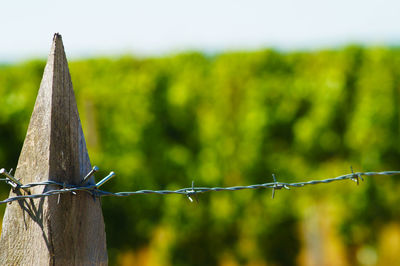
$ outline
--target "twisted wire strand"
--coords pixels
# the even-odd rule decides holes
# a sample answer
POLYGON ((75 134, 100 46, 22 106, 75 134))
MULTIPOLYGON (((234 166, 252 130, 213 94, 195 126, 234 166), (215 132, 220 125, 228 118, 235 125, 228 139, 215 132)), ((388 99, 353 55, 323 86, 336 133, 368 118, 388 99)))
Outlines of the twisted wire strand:
MULTIPOLYGON (((112 196, 117 197, 124 197, 142 194, 157 194, 161 195, 176 194, 186 195, 192 201, 191 197, 197 194, 209 192, 230 191, 235 191, 247 189, 252 189, 269 188, 273 189, 273 194, 275 189, 290 189, 290 187, 303 187, 309 185, 315 185, 334 182, 344 180, 350 180, 355 181, 358 185, 359 179, 363 180, 361 176, 373 176, 380 175, 385 176, 400 175, 400 171, 385 171, 381 172, 358 172, 321 180, 313 180, 302 182, 287 183, 283 182, 272 182, 260 184, 256 184, 245 186, 219 187, 194 187, 192 182, 192 187, 173 190, 142 190, 123 192, 111 192, 100 190, 97 185, 86 185, 88 186, 71 185, 54 181, 47 181, 30 183, 19 186, 15 189, 19 188, 24 189, 40 186, 56 185, 63 188, 57 189, 51 189, 43 193, 30 195, 20 195, 8 198, 0 202, 1 205, 9 202, 26 199, 33 199, 40 198, 67 193, 75 193, 78 191, 85 191, 96 197, 112 196)), ((6 178, 1 178, 0 181, 11 182, 6 178)))

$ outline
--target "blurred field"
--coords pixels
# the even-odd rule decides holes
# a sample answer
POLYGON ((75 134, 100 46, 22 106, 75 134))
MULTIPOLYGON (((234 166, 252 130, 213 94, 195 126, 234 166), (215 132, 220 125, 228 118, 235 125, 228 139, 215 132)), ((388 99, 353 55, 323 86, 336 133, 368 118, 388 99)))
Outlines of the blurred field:
MULTIPOLYGON (((357 171, 400 170, 400 50, 393 48, 367 48, 352 46, 337 50, 282 53, 273 50, 227 53, 209 56, 198 53, 189 53, 161 58, 138 59, 128 56, 115 59, 99 58, 70 62, 70 69, 91 160, 103 170, 97 176, 98 180, 112 169, 119 175, 103 187, 108 191, 127 191, 145 189, 175 189, 190 186, 193 179, 197 186, 224 186, 245 185, 272 181, 273 172, 281 183, 333 177, 350 172, 350 164, 357 171)), ((272 201, 270 190, 209 193, 199 196, 199 203, 191 203, 183 196, 140 195, 127 198, 103 198, 103 204, 110 261, 110 265, 289 265, 400 265, 400 192, 400 177, 369 177, 359 187, 351 181, 289 190, 279 190, 272 201)), ((34 60, 20 64, 0 66, 0 167, 15 168, 46 61, 34 60)), ((8 186, 2 183, 0 196, 3 200, 8 194, 8 186)), ((6 206, 1 206, 2 215, 6 206)))

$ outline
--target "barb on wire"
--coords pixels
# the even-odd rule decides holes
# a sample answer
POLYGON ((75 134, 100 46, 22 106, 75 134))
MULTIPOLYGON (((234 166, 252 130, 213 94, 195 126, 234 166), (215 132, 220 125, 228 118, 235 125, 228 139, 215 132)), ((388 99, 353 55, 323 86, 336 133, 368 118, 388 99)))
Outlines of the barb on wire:
MULTIPOLYGON (((112 196, 119 197, 124 197, 142 194, 157 194, 161 195, 172 194, 179 194, 187 196, 191 202, 193 202, 192 195, 197 199, 197 194, 209 192, 228 191, 235 191, 249 189, 272 188, 272 198, 274 198, 276 189, 290 189, 290 187, 303 187, 309 185, 315 185, 334 182, 348 179, 359 183, 359 179, 363 181, 362 176, 370 176, 381 175, 385 176, 396 175, 400 175, 400 171, 366 172, 356 172, 355 174, 351 166, 351 174, 344 175, 332 178, 291 183, 277 182, 275 174, 273 174, 273 182, 260 184, 256 184, 245 186, 221 187, 194 187, 194 181, 192 181, 192 186, 189 188, 184 188, 176 190, 141 190, 126 192, 111 192, 100 190, 99 187, 116 175, 112 172, 100 181, 94 185, 84 185, 81 182, 81 185, 72 185, 49 180, 50 181, 37 182, 26 184, 22 184, 3 169, 0 170, 0 174, 4 175, 6 178, 0 179, 13 186, 14 189, 26 189, 38 186, 56 185, 60 187, 59 189, 53 189, 39 194, 25 195, 20 195, 8 198, 0 202, 2 204, 18 200, 40 198, 55 195, 59 195, 63 193, 72 193, 76 194, 77 191, 84 191, 96 197, 112 196), (15 184, 15 180, 20 183, 15 184)), ((94 167, 88 174, 86 177, 90 176, 99 169, 94 167)))
POLYGON ((275 195, 275 191, 276 189, 280 189, 284 188, 288 190, 290 190, 289 186, 285 183, 280 183, 276 181, 276 179, 275 174, 272 174, 274 182, 274 184, 276 185, 272 186, 272 198, 273 200, 275 195))
POLYGON ((89 170, 89 172, 84 178, 81 182, 81 184, 83 184, 87 182, 93 174, 99 170, 100 169, 96 166, 94 166, 90 172, 89 170))
POLYGON ((4 175, 7 179, 6 182, 8 181, 9 184, 14 188, 16 188, 18 186, 22 186, 22 185, 16 178, 11 175, 12 169, 8 172, 3 168, 1 169, 0 170, 0 174, 4 175))
POLYGON ((196 200, 196 202, 198 202, 197 193, 194 186, 194 181, 192 181, 192 186, 190 190, 186 190, 186 195, 190 201, 191 202, 193 202, 192 196, 194 195, 196 200))

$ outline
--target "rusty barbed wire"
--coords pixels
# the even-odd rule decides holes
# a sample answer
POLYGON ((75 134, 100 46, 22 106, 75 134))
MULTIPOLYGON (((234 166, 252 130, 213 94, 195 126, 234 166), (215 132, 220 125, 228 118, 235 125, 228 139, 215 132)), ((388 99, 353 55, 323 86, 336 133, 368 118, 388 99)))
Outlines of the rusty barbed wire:
POLYGON ((195 196, 197 200, 197 194, 200 194, 208 192, 235 191, 249 189, 272 188, 272 198, 274 198, 275 190, 284 188, 285 189, 289 189, 292 187, 302 187, 310 185, 315 185, 328 183, 345 180, 351 180, 359 184, 359 180, 363 180, 362 176, 372 176, 381 175, 385 176, 400 175, 400 171, 365 172, 353 172, 353 169, 351 168, 352 173, 336 177, 319 180, 313 180, 302 182, 287 183, 283 182, 277 182, 274 173, 273 176, 274 182, 260 184, 256 184, 244 186, 220 187, 194 187, 194 180, 191 187, 174 190, 142 190, 123 192, 112 192, 101 190, 98 188, 116 175, 112 172, 100 181, 93 185, 83 185, 99 168, 95 165, 92 170, 87 174, 80 185, 72 185, 49 180, 50 181, 35 182, 27 184, 22 184, 8 172, 4 168, 0 170, 0 174, 6 176, 6 178, 1 178, 0 181, 4 181, 10 185, 11 185, 13 190, 21 189, 26 190, 33 187, 40 186, 59 186, 59 189, 53 189, 49 188, 49 190, 39 194, 20 195, 8 198, 0 202, 0 204, 26 199, 33 199, 47 197, 54 195, 59 195, 65 193, 71 193, 76 194, 76 192, 81 191, 87 192, 96 197, 103 197, 107 196, 124 197, 142 194, 157 194, 161 195, 176 194, 186 195, 192 203, 193 202, 192 196, 195 196))

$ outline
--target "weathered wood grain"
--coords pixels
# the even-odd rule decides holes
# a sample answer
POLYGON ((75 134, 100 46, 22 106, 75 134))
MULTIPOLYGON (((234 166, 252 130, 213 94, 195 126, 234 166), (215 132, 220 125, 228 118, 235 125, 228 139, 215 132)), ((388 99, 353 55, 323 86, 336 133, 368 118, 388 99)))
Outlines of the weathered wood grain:
MULTIPOLYGON (((7 206, 3 222, 0 244, 0 265, 106 265, 108 260, 106 246, 106 238, 100 200, 95 198, 84 192, 78 192, 77 195, 67 194, 62 194, 58 203, 58 196, 51 196, 46 198, 18 201, 13 202, 7 206)), ((55 34, 30 122, 18 163, 15 175, 22 183, 50 180, 72 184, 78 184, 90 170, 91 166, 82 129, 63 45, 61 35, 55 34)), ((29 189, 31 193, 39 193, 52 188, 40 186, 29 189)), ((10 196, 27 192, 20 190, 10 192, 10 196)))

